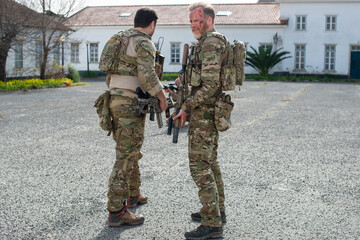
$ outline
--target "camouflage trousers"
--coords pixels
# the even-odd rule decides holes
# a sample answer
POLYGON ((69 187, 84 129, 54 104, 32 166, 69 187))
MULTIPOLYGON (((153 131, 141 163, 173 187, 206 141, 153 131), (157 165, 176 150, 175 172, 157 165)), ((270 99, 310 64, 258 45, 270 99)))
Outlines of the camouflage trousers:
POLYGON ((140 151, 144 140, 145 115, 138 117, 135 115, 135 111, 132 105, 131 106, 132 99, 130 98, 114 95, 112 95, 110 102, 110 111, 114 121, 113 137, 116 143, 116 160, 109 179, 108 200, 107 209, 111 212, 119 211, 124 205, 124 201, 130 197, 140 194, 140 187, 141 183, 140 179, 139 160, 143 157, 140 151))
POLYGON ((220 211, 225 211, 224 203, 225 199, 224 190, 224 186, 217 156, 219 134, 216 129, 214 121, 214 108, 210 105, 205 105, 192 111, 189 127, 189 163, 191 175, 198 188, 198 193, 202 207, 200 211, 202 219, 201 224, 206 226, 219 227, 222 225, 220 211))

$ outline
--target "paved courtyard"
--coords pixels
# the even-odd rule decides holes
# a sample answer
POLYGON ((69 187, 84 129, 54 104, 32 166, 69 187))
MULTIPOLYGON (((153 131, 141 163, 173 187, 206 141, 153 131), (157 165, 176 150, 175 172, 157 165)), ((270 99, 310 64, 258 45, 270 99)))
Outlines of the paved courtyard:
MULTIPOLYGON (((99 126, 93 103, 106 87, 104 81, 93 81, 86 86, 7 93, 0 93, 0 239, 172 239, 183 239, 184 232, 196 228, 198 224, 190 220, 190 214, 200 208, 196 187, 190 176, 187 155, 187 127, 181 130, 178 144, 173 144, 171 137, 166 135, 166 128, 158 129, 156 122, 146 121, 146 137, 142 151, 144 156, 140 164, 142 176, 142 192, 149 197, 149 203, 134 210, 145 216, 145 223, 139 227, 107 228, 106 194, 108 177, 115 159, 114 142, 99 126)), ((235 107, 232 116, 233 127, 220 135, 218 158, 221 164, 225 186, 227 222, 224 226, 224 239, 360 239, 360 86, 352 83, 317 83, 261 82, 245 82, 241 91, 231 92, 235 107)))

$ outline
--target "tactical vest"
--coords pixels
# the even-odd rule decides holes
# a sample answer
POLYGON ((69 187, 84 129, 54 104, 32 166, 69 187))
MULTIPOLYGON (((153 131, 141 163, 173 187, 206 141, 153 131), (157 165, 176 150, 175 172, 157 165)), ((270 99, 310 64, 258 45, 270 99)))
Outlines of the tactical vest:
MULTIPOLYGON (((146 37, 145 34, 141 32, 134 29, 131 29, 126 31, 121 31, 110 38, 107 42, 103 50, 100 58, 99 69, 103 72, 110 74, 128 75, 133 76, 138 76, 137 68, 136 57, 126 55, 127 48, 131 37, 142 36, 146 37)), ((156 66, 157 64, 156 72, 159 77, 162 77, 163 63, 163 58, 162 61, 157 61, 156 66)), ((134 47, 139 47, 138 45, 134 47)))
MULTIPOLYGON (((246 55, 245 43, 235 40, 233 44, 230 44, 226 37, 220 33, 216 32, 210 32, 208 37, 215 37, 221 40, 225 45, 225 52, 221 56, 221 65, 220 76, 221 90, 224 91, 234 90, 236 85, 242 85, 245 75, 244 70, 246 55)), ((194 87, 200 86, 201 82, 201 71, 202 63, 200 57, 200 53, 202 46, 202 42, 200 42, 195 46, 191 46, 190 61, 191 66, 187 68, 188 72, 187 73, 189 77, 190 81, 190 85, 194 87)))

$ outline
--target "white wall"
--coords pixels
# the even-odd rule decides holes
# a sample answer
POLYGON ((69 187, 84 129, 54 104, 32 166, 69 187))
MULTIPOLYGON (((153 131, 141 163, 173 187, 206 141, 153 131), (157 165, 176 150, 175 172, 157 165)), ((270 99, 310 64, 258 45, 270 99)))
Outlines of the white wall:
MULTIPOLYGON (((360 6, 360 1, 330 1, 326 3, 323 1, 318 1, 302 3, 299 1, 281 1, 280 5, 281 19, 289 18, 289 26, 284 29, 284 48, 289 51, 294 55, 295 53, 295 44, 306 44, 306 59, 305 57, 306 71, 309 73, 324 73, 324 58, 325 44, 336 44, 335 74, 349 75, 350 44, 360 44, 360 31, 357 25, 360 21, 360 16, 359 12, 360 6), (337 31, 325 31, 325 19, 327 15, 333 15, 337 16, 337 31), (296 15, 303 15, 307 16, 307 31, 295 31, 296 15)), ((283 61, 284 70, 292 72, 294 68, 295 59, 291 58, 283 61)))
MULTIPOLYGON (((183 47, 185 43, 190 44, 197 42, 192 33, 189 26, 158 26, 152 38, 153 42, 158 42, 160 37, 164 37, 164 42, 161 51, 165 57, 164 72, 177 72, 181 70, 181 64, 174 64, 170 63, 171 55, 171 43, 179 43, 181 47, 180 51, 181 55, 180 60, 181 62, 183 51, 183 47)), ((275 33, 281 34, 283 30, 284 26, 216 26, 216 30, 224 34, 229 40, 231 42, 235 39, 242 41, 247 44, 256 48, 263 43, 272 43, 275 33)), ((83 27, 73 34, 68 42, 69 46, 71 41, 76 42, 80 42, 79 56, 80 60, 79 64, 72 63, 78 70, 87 70, 86 47, 86 41, 93 42, 99 42, 99 57, 107 40, 114 34, 121 30, 124 30, 130 27, 83 27)), ((89 70, 98 70, 98 63, 89 63, 89 70)), ((253 68, 247 67, 245 72, 249 73, 254 72, 253 68)), ((279 42, 278 47, 281 47, 281 42, 279 42)))

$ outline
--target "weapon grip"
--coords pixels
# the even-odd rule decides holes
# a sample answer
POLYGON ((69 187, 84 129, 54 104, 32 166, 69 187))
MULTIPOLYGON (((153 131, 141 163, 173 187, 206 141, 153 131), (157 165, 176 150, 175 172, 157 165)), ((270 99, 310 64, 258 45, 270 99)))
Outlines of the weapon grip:
POLYGON ((169 119, 167 133, 167 135, 171 135, 172 130, 173 126, 173 120, 171 116, 170 115, 169 119))
MULTIPOLYGON (((177 143, 178 142, 178 138, 180 126, 180 119, 181 118, 177 119, 173 122, 174 128, 173 143, 177 143)), ((177 108, 176 111, 176 115, 179 114, 181 108, 177 108)))
POLYGON ((150 121, 154 121, 155 120, 154 116, 155 118, 155 111, 153 106, 150 106, 150 116, 149 117, 150 121))
POLYGON ((162 128, 163 127, 163 123, 162 119, 161 112, 157 112, 159 113, 156 113, 157 122, 158 126, 158 128, 162 128))
POLYGON ((177 143, 178 142, 179 128, 174 128, 173 141, 173 143, 177 143))

